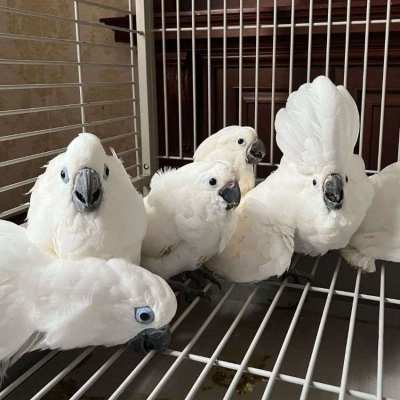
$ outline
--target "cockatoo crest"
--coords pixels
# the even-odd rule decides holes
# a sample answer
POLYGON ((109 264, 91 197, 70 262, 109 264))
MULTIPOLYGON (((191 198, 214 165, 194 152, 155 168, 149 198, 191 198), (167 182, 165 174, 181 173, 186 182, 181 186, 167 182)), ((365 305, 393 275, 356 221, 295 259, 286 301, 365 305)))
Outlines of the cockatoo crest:
POLYGON ((275 122, 276 136, 277 143, 284 155, 285 160, 294 163, 303 173, 309 173, 330 164, 340 170, 346 166, 353 153, 359 131, 359 116, 356 104, 347 90, 342 86, 335 86, 328 77, 320 76, 311 83, 304 84, 289 96, 285 107, 278 112, 275 122))

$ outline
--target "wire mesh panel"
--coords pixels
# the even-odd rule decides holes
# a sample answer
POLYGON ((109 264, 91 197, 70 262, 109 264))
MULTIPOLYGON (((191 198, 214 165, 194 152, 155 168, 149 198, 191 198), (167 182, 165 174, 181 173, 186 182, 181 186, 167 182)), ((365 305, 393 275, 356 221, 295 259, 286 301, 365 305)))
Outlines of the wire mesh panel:
POLYGON ((44 165, 53 157, 64 151, 66 146, 78 132, 89 131, 100 137, 106 149, 113 147, 124 162, 129 175, 139 178, 142 174, 141 147, 139 129, 136 64, 136 32, 133 28, 111 27, 98 21, 103 17, 133 14, 131 3, 127 1, 119 1, 98 3, 89 1, 73 1, 39 2, 3 2, 0 6, 1 31, 0 62, 1 77, 0 88, 0 143, 0 217, 5 218, 24 212, 28 206, 26 194, 32 186, 44 165), (116 44, 113 29, 130 34, 130 42, 126 45, 116 44))
POLYGON ((182 0, 175 2, 155 1, 155 40, 157 63, 159 126, 159 155, 161 165, 180 165, 190 160, 197 145, 210 134, 227 125, 234 124, 256 126, 260 137, 264 140, 269 150, 265 159, 258 170, 260 176, 266 176, 280 162, 281 154, 274 140, 274 118, 278 110, 283 106, 290 92, 319 75, 327 75, 337 84, 345 85, 358 103, 361 115, 361 129, 356 151, 363 155, 369 172, 374 172, 397 160, 399 147, 398 110, 399 105, 397 76, 399 43, 398 29, 400 13, 400 4, 397 0, 355 1, 334 2, 329 0, 291 1, 234 0, 209 2, 200 0, 192 2, 182 0))

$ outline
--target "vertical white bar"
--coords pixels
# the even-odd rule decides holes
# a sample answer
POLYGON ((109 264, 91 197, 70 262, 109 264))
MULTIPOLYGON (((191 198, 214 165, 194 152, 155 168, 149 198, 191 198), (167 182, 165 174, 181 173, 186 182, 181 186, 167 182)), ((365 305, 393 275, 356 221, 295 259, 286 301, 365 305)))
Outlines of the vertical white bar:
POLYGON ((208 135, 211 136, 211 19, 210 0, 207 0, 207 93, 208 115, 208 135))
POLYGON ((385 106, 386 95, 387 73, 388 51, 389 42, 390 22, 391 4, 391 0, 387 1, 386 25, 385 34, 384 57, 383 71, 382 84, 382 93, 381 102, 380 119, 379 136, 378 159, 378 163, 377 170, 380 171, 382 162, 382 153, 383 131, 384 126, 385 106))
POLYGON ((242 125, 242 85, 243 53, 243 0, 240 0, 239 4, 240 12, 239 34, 239 96, 238 94, 239 102, 238 112, 239 116, 238 125, 242 125))
POLYGON ((256 7, 256 45, 255 68, 255 92, 254 119, 254 127, 257 132, 258 122, 258 107, 259 85, 259 47, 260 25, 260 0, 257 0, 256 7))
POLYGON ((148 177, 152 175, 158 169, 157 158, 158 151, 157 150, 158 143, 157 136, 158 131, 157 126, 157 101, 155 82, 156 82, 154 41, 153 28, 153 0, 135 0, 136 9, 137 39, 137 54, 138 76, 140 107, 139 106, 140 124, 142 169, 142 174, 148 177))
POLYGON ((351 5, 351 0, 347 0, 347 4, 346 23, 346 27, 345 48, 344 69, 344 76, 343 85, 346 89, 347 86, 348 72, 348 58, 349 50, 350 30, 350 25, 351 5))
POLYGON ((310 82, 311 76, 311 67, 312 47, 312 34, 313 14, 313 0, 310 0, 309 7, 309 19, 308 24, 309 22, 308 37, 308 46, 307 67, 307 82, 310 82))
POLYGON ((380 285, 379 313, 378 343, 378 349, 377 372, 377 400, 383 400, 383 369, 384 347, 384 314, 385 292, 385 265, 382 264, 381 268, 380 285))
POLYGON ((165 133, 164 131, 165 137, 165 156, 168 157, 169 155, 169 145, 168 122, 168 112, 167 89, 167 83, 166 60, 166 49, 165 26, 165 0, 161 0, 161 11, 162 33, 162 50, 163 72, 163 87, 164 109, 164 127, 165 133))
POLYGON ((366 11, 366 15, 364 48, 363 69, 362 90, 361 105, 360 126, 359 149, 359 155, 362 156, 363 144, 364 125, 365 113, 365 103, 366 93, 367 77, 368 55, 369 38, 370 20, 370 12, 371 0, 367 0, 366 11))
POLYGON ((343 365, 339 397, 338 395, 338 400, 344 400, 345 398, 347 387, 348 375, 350 366, 352 345, 353 341, 355 324, 356 320, 356 315, 358 303, 361 275, 361 270, 359 269, 357 273, 356 281, 354 291, 354 295, 352 304, 352 308, 350 317, 348 333, 345 351, 344 361, 343 365))
POLYGON ((192 0, 192 85, 193 107, 193 151, 195 151, 197 147, 197 125, 196 96, 197 98, 196 91, 196 60, 195 37, 195 0, 192 0))
POLYGON ((227 9, 226 0, 224 0, 223 3, 223 127, 227 126, 226 125, 226 112, 227 104, 226 106, 227 84, 227 80, 226 82, 227 74, 227 9))
POLYGON ((271 122, 270 127, 270 163, 273 164, 274 162, 273 156, 274 150, 274 129, 275 107, 275 81, 276 59, 276 47, 277 25, 277 0, 274 0, 273 5, 273 34, 272 57, 272 72, 271 95, 271 114, 270 118, 271 122))
POLYGON ((294 51, 294 39, 295 17, 295 0, 291 0, 291 16, 290 37, 290 50, 289 71, 289 94, 292 92, 293 88, 293 73, 294 51))
POLYGON ((332 0, 328 0, 328 12, 327 29, 326 50, 326 57, 325 74, 328 78, 329 76, 329 72, 330 56, 330 52, 331 32, 331 21, 332 15, 331 17, 332 11, 332 0))
POLYGON ((320 322, 314 345, 310 359, 305 378, 302 390, 300 397, 300 400, 305 400, 307 399, 311 381, 313 376, 315 366, 323 334, 325 328, 330 306, 331 304, 338 275, 341 263, 341 258, 339 257, 331 282, 323 311, 320 322))
MULTIPOLYGON (((132 30, 134 29, 133 22, 133 9, 132 0, 128 0, 129 20, 129 25, 130 33, 129 31, 130 45, 130 61, 131 79, 132 83, 131 85, 132 99, 136 100, 136 78, 134 64, 135 64, 134 43, 134 33, 132 30)), ((141 163, 139 149, 138 137, 136 105, 136 101, 133 101, 132 100, 133 124, 133 138, 135 151, 136 163, 137 164, 136 171, 136 175, 140 177, 141 169, 141 163)))
POLYGON ((80 106, 81 120, 82 128, 82 132, 86 132, 86 119, 84 105, 84 99, 82 81, 82 69, 81 62, 80 41, 80 37, 79 14, 79 6, 77 1, 74 1, 74 14, 75 24, 74 22, 75 30, 76 48, 77 68, 78 74, 79 90, 80 106))
POLYGON ((180 45, 180 7, 179 0, 176 0, 176 17, 177 39, 177 59, 178 91, 178 116, 179 138, 179 157, 183 159, 183 145, 182 140, 183 142, 182 133, 182 115, 181 92, 181 68, 180 45))

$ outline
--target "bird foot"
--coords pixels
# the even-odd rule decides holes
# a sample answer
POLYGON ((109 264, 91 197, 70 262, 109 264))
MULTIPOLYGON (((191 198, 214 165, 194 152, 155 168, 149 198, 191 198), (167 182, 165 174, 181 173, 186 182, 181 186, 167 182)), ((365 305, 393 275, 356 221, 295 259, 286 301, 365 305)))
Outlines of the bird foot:
POLYGON ((307 274, 303 272, 301 272, 294 268, 290 270, 285 272, 281 277, 282 280, 286 278, 292 278, 295 284, 302 284, 301 280, 305 281, 305 283, 312 283, 314 278, 313 278, 311 274, 307 274))
POLYGON ((197 297, 205 299, 211 302, 211 298, 207 293, 200 289, 190 287, 180 282, 173 280, 169 279, 168 282, 172 289, 176 292, 177 292, 177 297, 180 297, 186 303, 190 303, 194 301, 197 297))
POLYGON ((202 268, 200 268, 193 271, 190 271, 186 273, 188 277, 194 281, 198 287, 202 287, 206 286, 207 283, 210 282, 217 286, 220 291, 222 288, 221 284, 212 272, 202 268))

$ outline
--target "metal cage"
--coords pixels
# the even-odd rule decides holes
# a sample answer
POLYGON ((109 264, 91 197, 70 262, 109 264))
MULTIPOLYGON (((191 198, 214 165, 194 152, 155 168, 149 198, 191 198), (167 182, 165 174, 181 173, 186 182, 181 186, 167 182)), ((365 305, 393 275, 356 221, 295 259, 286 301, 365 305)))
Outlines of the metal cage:
MULTIPOLYGON (((50 158, 63 151, 70 138, 78 132, 87 130, 99 134, 103 143, 115 147, 138 187, 145 185, 159 165, 178 165, 190 161, 197 144, 216 129, 232 122, 244 124, 244 93, 247 89, 244 79, 249 73, 254 82, 253 125, 268 136, 269 158, 257 168, 263 177, 278 163, 274 139, 274 117, 277 110, 277 91, 282 79, 278 64, 286 63, 285 96, 296 88, 295 70, 299 67, 303 81, 310 81, 317 71, 332 74, 332 42, 337 29, 341 34, 334 46, 341 46, 343 58, 340 83, 349 86, 352 29, 363 35, 362 51, 355 62, 361 70, 360 103, 361 133, 357 150, 361 155, 365 147, 366 103, 368 88, 369 47, 372 33, 377 32, 382 36, 380 71, 379 115, 375 164, 368 169, 371 173, 379 171, 386 162, 384 140, 389 134, 385 126, 386 98, 389 66, 394 90, 399 88, 396 76, 397 58, 389 65, 389 43, 398 41, 400 3, 396 0, 364 0, 364 18, 352 18, 352 4, 362 1, 231 0, 217 1, 220 13, 216 13, 210 0, 172 1, 158 0, 156 13, 151 0, 59 0, 55 2, 3 1, 0 5, 1 34, 0 137, 0 217, 20 221, 30 203, 19 201, 34 182, 41 166, 50 158), (230 98, 228 75, 233 62, 237 65, 235 122, 229 112, 230 98), (313 73, 313 41, 317 32, 324 35, 324 60, 313 73), (216 91, 221 95, 221 104, 215 106, 213 82, 217 80, 212 52, 217 41, 221 71, 216 91), (288 42, 287 59, 280 59, 279 34, 286 31, 288 42), (303 64, 297 66, 297 32, 303 34, 303 64), (271 93, 262 101, 268 105, 269 122, 263 125, 264 112, 260 101, 262 89, 271 93), (263 72, 261 65, 268 65, 268 88, 262 88, 263 72), (169 52, 175 52, 174 74, 168 72, 169 52), (247 20, 249 7, 255 12, 255 23, 247 20), (245 45, 250 33, 254 39, 250 52, 245 45), (378 4, 384 18, 370 11, 378 4), (175 101, 171 101, 170 84, 176 88, 175 101), (188 103, 191 109, 188 123, 184 120, 188 103), (345 14, 333 13, 339 2, 345 14), (303 19, 296 19, 299 6, 303 11, 303 19), (189 81, 182 68, 191 71, 189 81), (314 15, 317 6, 325 12, 314 15), (182 86, 191 94, 186 99, 182 86), (204 63, 199 62, 199 52, 203 54, 204 63), (184 50, 187 64, 181 61, 184 50)), ((346 399, 400 399, 399 366, 400 348, 398 344, 400 295, 396 281, 400 276, 396 264, 382 263, 374 275, 366 275, 352 270, 335 253, 319 258, 297 257, 293 261, 316 277, 313 284, 269 281, 261 285, 224 285, 221 292, 206 286, 204 290, 213 294, 211 303, 196 299, 188 305, 181 304, 172 326, 174 335, 170 350, 163 353, 135 354, 126 346, 115 348, 90 348, 64 352, 54 351, 28 354, 12 368, 0 392, 0 399, 195 399, 346 399)), ((398 139, 394 146, 398 160, 398 139)), ((399 56, 395 47, 392 57, 399 56)))

